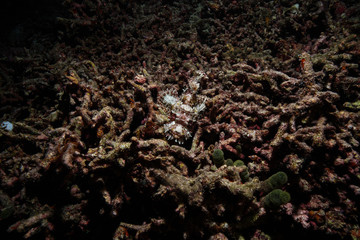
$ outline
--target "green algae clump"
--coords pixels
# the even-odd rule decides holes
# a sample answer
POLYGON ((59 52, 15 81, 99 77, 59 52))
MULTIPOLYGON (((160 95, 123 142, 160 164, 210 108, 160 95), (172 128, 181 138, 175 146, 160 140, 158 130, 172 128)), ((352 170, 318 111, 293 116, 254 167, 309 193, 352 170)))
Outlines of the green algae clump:
POLYGON ((213 162, 217 168, 218 167, 219 167, 223 165, 224 163, 224 154, 222 150, 220 149, 215 149, 212 155, 212 158, 213 162))
POLYGON ((244 166, 245 165, 243 161, 241 160, 237 160, 232 164, 235 166, 239 167, 240 166, 244 166))
POLYGON ((248 169, 242 160, 237 160, 232 164, 237 167, 245 166, 245 168, 240 174, 241 179, 245 182, 249 180, 249 174, 248 169))
POLYGON ((247 182, 249 179, 249 173, 247 167, 240 173, 240 175, 241 179, 245 182, 247 182))
POLYGON ((277 208, 281 205, 285 204, 289 202, 291 198, 289 193, 281 190, 279 189, 275 189, 265 196, 264 201, 264 203, 265 207, 272 208, 277 208))
POLYGON ((233 162, 232 159, 226 159, 225 161, 225 165, 229 166, 233 166, 233 162))
POLYGON ((284 172, 280 171, 274 174, 264 181, 264 190, 265 192, 269 192, 275 189, 282 187, 288 180, 287 174, 284 172))
POLYGON ((238 144, 238 146, 237 144, 235 148, 238 153, 242 153, 242 148, 240 144, 238 144))

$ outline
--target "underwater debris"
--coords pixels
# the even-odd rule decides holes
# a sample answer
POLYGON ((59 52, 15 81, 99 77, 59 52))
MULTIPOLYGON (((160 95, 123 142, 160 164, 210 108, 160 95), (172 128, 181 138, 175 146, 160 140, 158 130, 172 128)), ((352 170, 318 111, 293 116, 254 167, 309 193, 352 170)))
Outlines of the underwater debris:
POLYGON ((3 121, 1 124, 1 128, 2 128, 8 131, 12 131, 13 129, 13 124, 11 122, 7 121, 3 121))

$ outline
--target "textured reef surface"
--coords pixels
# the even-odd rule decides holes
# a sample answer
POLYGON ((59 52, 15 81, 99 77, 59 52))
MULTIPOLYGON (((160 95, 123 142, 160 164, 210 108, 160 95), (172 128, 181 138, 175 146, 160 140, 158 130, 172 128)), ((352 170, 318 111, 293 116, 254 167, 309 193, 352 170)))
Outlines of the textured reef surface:
POLYGON ((2 3, 1 21, 4 26, 0 36, 0 233, 6 239, 237 239, 360 239, 360 146, 360 4, 356 1, 323 0, 319 1, 192 0, 176 1, 89 0, 25 1, 18 0, 11 3, 2 3))

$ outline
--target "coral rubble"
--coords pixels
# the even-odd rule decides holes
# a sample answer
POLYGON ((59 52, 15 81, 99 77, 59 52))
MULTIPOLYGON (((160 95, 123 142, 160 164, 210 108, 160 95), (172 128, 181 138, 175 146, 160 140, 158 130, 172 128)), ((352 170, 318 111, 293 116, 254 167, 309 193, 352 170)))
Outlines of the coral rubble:
MULTIPOLYGON (((0 38, 0 141, 0 235, 10 239, 292 239, 301 239, 309 235, 321 239, 360 239, 360 154, 360 5, 355 1, 264 1, 197 0, 171 1, 59 0, 49 3, 39 2, 34 7, 44 14, 24 16, 5 28, 0 38)), ((8 11, 17 7, 1 3, 8 11)))

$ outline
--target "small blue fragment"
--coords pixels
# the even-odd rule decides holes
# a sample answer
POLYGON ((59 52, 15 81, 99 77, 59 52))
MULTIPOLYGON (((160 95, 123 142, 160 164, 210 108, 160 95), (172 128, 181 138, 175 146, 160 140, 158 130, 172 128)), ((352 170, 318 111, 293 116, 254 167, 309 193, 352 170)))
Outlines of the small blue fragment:
POLYGON ((3 121, 1 124, 1 128, 3 128, 8 131, 12 131, 13 129, 13 124, 11 122, 7 121, 3 121))

